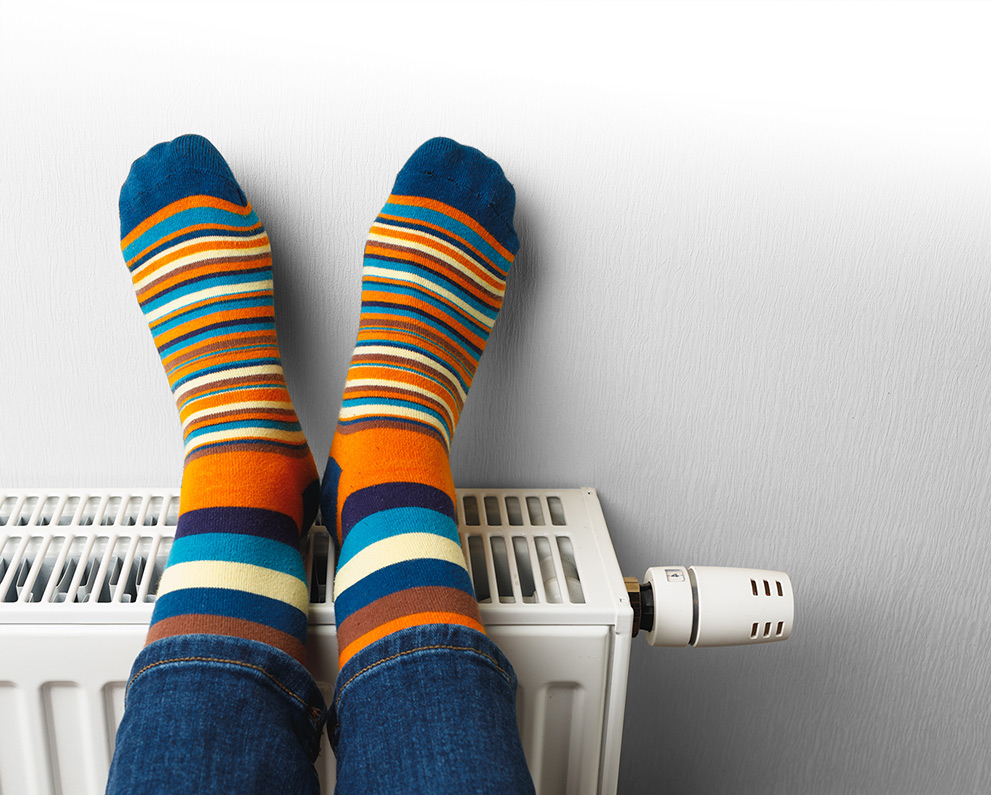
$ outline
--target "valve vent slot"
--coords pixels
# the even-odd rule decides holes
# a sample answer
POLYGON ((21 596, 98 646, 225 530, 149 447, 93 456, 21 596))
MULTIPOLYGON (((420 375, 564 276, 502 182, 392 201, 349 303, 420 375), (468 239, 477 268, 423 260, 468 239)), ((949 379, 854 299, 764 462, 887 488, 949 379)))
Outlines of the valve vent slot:
MULTIPOLYGON (((763 586, 763 592, 765 596, 772 596, 772 591, 770 581, 766 579, 762 580, 763 586)), ((752 578, 750 581, 753 596, 760 596, 760 590, 757 580, 752 578)), ((784 597, 783 587, 781 581, 775 580, 775 586, 777 597, 784 597)))

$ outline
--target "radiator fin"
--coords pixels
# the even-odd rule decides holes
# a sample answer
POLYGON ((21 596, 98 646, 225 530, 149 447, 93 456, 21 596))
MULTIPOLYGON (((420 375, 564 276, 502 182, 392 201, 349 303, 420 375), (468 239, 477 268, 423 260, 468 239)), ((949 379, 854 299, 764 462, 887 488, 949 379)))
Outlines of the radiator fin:
POLYGON ((3 773, 3 780, 8 781, 30 782, 34 779, 32 773, 26 761, 30 758, 28 739, 25 735, 29 719, 24 708, 24 700, 21 688, 12 682, 0 681, 0 740, 0 769, 3 773))
POLYGON ((538 702, 543 708, 542 723, 544 727, 556 727, 557 731, 544 730, 541 769, 539 775, 541 793, 564 794, 574 790, 574 782, 568 779, 575 769, 571 763, 578 737, 574 731, 576 715, 582 714, 580 702, 582 693, 578 686, 571 682, 554 682, 545 687, 543 697, 538 702))

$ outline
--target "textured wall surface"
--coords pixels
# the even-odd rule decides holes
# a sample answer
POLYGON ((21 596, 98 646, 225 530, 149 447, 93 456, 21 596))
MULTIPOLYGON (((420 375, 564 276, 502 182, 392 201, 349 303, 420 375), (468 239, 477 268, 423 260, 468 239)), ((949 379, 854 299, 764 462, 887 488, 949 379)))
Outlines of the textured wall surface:
POLYGON ((3 3, 0 22, 0 483, 9 486, 177 485, 181 466, 180 433, 165 381, 119 254, 115 198, 131 161, 158 141, 192 130, 209 136, 226 156, 273 238, 280 335, 291 389, 317 460, 326 456, 357 320, 360 255, 365 234, 404 159, 423 139, 441 133, 476 146, 501 162, 517 190, 521 248, 509 291, 455 442, 456 479, 462 486, 596 486, 625 572, 638 575, 653 563, 769 566, 791 572, 798 599, 796 633, 788 643, 752 649, 662 650, 635 645, 620 787, 625 793, 991 793, 991 543, 991 305, 988 5, 975 3, 413 4, 3 3))

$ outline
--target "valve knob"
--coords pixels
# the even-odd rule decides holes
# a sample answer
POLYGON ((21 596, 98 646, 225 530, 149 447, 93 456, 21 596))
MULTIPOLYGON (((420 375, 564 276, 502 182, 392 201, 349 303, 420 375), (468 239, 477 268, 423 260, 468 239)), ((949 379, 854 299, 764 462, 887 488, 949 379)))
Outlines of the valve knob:
POLYGON ((695 566, 687 568, 679 566, 661 566, 648 568, 635 601, 631 592, 631 605, 634 609, 634 636, 641 629, 646 630, 648 644, 655 646, 713 646, 742 645, 786 640, 791 634, 794 622, 794 595, 790 578, 782 571, 721 567, 695 566))

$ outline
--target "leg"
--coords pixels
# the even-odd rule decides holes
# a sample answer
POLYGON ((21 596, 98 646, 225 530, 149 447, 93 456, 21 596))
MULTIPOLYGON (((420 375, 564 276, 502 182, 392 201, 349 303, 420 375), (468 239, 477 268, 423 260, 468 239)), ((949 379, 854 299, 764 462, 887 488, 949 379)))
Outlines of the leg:
POLYGON ((134 664, 108 786, 109 792, 316 792, 318 786, 312 764, 318 750, 324 704, 304 665, 308 596, 299 546, 315 515, 318 494, 317 473, 286 389, 275 333, 270 249, 267 235, 220 153, 202 136, 185 136, 155 147, 133 164, 120 196, 122 250, 141 306, 166 370, 182 423, 186 450, 177 535, 159 587, 146 647, 134 664))
POLYGON ((485 634, 457 535, 449 446, 488 337, 502 303, 505 281, 518 245, 512 222, 516 194, 497 164, 476 150, 439 137, 422 145, 401 170, 391 196, 372 227, 365 251, 359 332, 323 484, 322 507, 325 522, 335 524, 339 553, 334 593, 341 667, 337 684, 333 738, 338 756, 339 792, 531 792, 532 786, 518 736, 515 712, 515 676, 507 660, 485 634))

